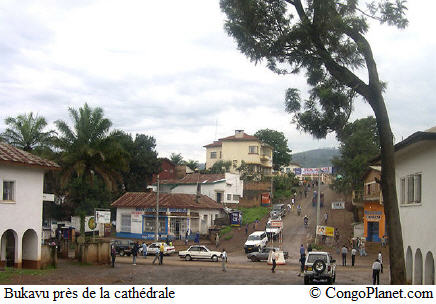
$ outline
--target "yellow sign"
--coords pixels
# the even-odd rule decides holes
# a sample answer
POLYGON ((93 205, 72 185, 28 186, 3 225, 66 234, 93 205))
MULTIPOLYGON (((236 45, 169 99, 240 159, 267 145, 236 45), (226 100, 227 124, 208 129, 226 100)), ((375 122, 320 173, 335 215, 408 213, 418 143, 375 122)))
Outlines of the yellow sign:
POLYGON ((316 233, 318 235, 323 235, 333 237, 334 235, 334 227, 324 226, 317 226, 316 233))

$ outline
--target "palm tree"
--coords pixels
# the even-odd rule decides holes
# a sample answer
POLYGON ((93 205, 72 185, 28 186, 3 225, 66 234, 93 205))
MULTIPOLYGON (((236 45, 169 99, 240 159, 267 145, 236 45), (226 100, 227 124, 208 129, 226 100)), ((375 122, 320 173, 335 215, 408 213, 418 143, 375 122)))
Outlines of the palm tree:
POLYGON ((71 200, 77 208, 76 211, 81 217, 81 234, 84 230, 84 221, 85 215, 91 211, 98 203, 98 198, 92 196, 96 195, 92 187, 102 181, 108 191, 113 191, 122 180, 121 172, 127 170, 127 160, 129 156, 121 147, 114 137, 109 135, 109 130, 112 124, 110 120, 104 117, 102 109, 98 107, 92 108, 86 104, 78 110, 72 108, 68 108, 73 124, 72 128, 65 121, 57 120, 55 123, 59 131, 60 135, 56 143, 57 147, 61 149, 61 164, 63 168, 61 175, 61 185, 65 186, 69 183, 70 189, 69 195, 71 200))
POLYGON ((29 114, 23 114, 16 117, 9 117, 5 119, 5 123, 9 126, 0 136, 4 141, 25 151, 30 152, 48 147, 52 145, 53 137, 55 133, 54 131, 43 132, 43 130, 47 125, 45 118, 37 115, 35 117, 31 111, 29 114))

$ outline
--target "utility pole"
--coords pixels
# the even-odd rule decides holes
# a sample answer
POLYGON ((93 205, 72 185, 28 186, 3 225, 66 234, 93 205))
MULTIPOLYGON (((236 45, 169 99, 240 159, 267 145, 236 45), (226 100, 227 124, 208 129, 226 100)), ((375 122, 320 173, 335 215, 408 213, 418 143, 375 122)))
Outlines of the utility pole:
POLYGON ((156 219, 155 236, 155 240, 158 241, 159 223, 159 173, 157 176, 157 192, 156 209, 156 219))
MULTIPOLYGON (((321 168, 318 168, 318 185, 317 200, 316 217, 316 230, 320 223, 320 194, 321 174, 321 168)), ((315 238, 316 244, 318 239, 318 238, 315 230, 315 238)))

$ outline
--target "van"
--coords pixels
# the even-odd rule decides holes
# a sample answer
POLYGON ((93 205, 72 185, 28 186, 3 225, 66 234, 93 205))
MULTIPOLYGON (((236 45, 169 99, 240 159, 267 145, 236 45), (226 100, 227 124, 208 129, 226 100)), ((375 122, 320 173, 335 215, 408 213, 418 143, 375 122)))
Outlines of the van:
POLYGON ((247 253, 255 251, 259 251, 267 245, 268 239, 267 235, 265 231, 256 231, 254 232, 248 236, 247 240, 244 245, 245 254, 246 253, 247 253))

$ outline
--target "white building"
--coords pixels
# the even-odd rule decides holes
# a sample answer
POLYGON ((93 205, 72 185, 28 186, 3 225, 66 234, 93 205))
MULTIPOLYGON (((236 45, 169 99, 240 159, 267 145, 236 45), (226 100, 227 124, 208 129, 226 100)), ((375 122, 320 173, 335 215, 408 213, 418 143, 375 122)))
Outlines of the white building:
MULTIPOLYGON (((223 215, 223 206, 205 195, 159 193, 159 236, 162 238, 183 238, 188 230, 191 235, 198 233, 201 234, 207 234, 210 227, 215 219, 223 215)), ((157 196, 155 192, 127 192, 111 205, 117 208, 116 215, 116 228, 117 236, 121 237, 151 239, 155 238, 157 196)))
POLYGON ((44 173, 48 170, 57 169, 60 167, 53 162, 48 161, 4 143, 0 142, 0 258, 0 266, 9 266, 19 268, 40 268, 41 252, 42 218, 43 194, 43 187, 44 173))
POLYGON ((403 141, 395 145, 395 157, 396 183, 399 207, 406 264, 406 279, 414 284, 435 284, 435 270, 434 257, 436 253, 436 228, 435 224, 436 204, 436 127, 425 132, 417 132, 412 135, 403 141))
MULTIPOLYGON (((159 191, 165 193, 173 193, 196 194, 198 190, 201 194, 205 195, 219 203, 224 204, 238 204, 240 199, 243 195, 243 182, 240 178, 239 174, 228 173, 222 174, 200 174, 196 173, 194 174, 190 174, 181 179, 169 180, 161 180, 159 184, 159 191)), ((153 191, 157 191, 157 185, 153 184, 153 191)))

